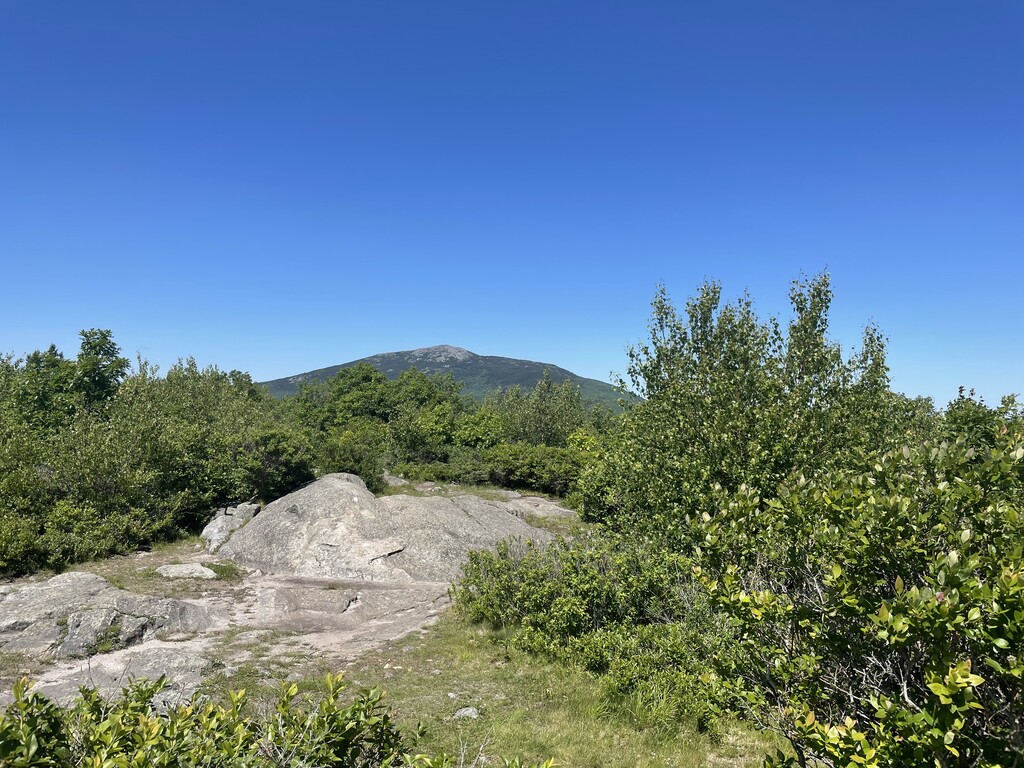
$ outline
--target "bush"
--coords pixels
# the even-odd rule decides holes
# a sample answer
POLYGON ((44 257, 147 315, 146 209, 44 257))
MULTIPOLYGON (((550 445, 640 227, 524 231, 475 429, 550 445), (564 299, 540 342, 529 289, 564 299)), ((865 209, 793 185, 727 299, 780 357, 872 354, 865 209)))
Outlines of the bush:
POLYGON ((345 428, 336 430, 327 434, 319 448, 318 463, 322 473, 345 472, 358 475, 365 483, 370 491, 378 493, 384 489, 385 485, 383 481, 385 436, 383 425, 370 421, 354 420, 345 428))
POLYGON ((240 477, 239 485, 244 489, 252 489, 254 497, 265 502, 273 500, 310 481, 315 477, 308 445, 300 434, 280 428, 267 428, 240 440, 234 449, 235 465, 240 477))
POLYGON ((558 496, 564 496, 569 492, 580 475, 583 464, 583 457, 579 450, 518 442, 498 445, 485 451, 484 458, 488 468, 488 477, 493 484, 508 488, 534 490, 558 496))
POLYGON ((773 764, 1020 766, 1024 743, 1024 437, 1003 427, 994 436, 991 448, 978 451, 965 441, 903 449, 881 457, 868 472, 836 472, 811 481, 801 479, 775 500, 763 501, 751 492, 740 493, 717 514, 703 521, 704 581, 716 604, 738 629, 737 644, 728 658, 717 658, 718 672, 757 722, 784 735, 793 745, 794 757, 778 757, 773 764))
POLYGON ((0 512, 0 573, 5 574, 18 575, 36 570, 45 560, 46 554, 40 547, 38 523, 33 519, 10 512, 0 512))
POLYGON ((690 575, 690 560, 623 539, 595 538, 568 543, 559 540, 542 549, 529 543, 503 542, 495 552, 471 552, 462 579, 453 591, 458 609, 471 620, 513 631, 512 643, 519 648, 557 658, 603 676, 610 701, 639 726, 676 727, 689 718, 705 730, 713 730, 714 713, 720 706, 717 689, 705 683, 706 660, 724 652, 730 633, 726 623, 711 610, 709 601, 690 575), (638 709, 637 691, 659 702, 658 715, 638 709))
POLYGON ((787 325, 759 319, 749 298, 722 305, 720 284, 707 283, 679 314, 662 288, 654 299, 649 341, 629 350, 632 387, 645 398, 631 406, 607 442, 601 461, 588 467, 580 484, 583 517, 623 530, 665 537, 672 546, 687 548, 697 543, 684 537, 690 521, 713 509, 717 485, 732 493, 744 485, 767 497, 795 473, 857 465, 864 453, 896 446, 929 430, 934 422, 930 401, 911 401, 889 390, 884 338, 876 328, 866 328, 862 350, 848 359, 827 335, 832 294, 827 275, 793 283, 790 294, 793 313, 787 325))
POLYGON ((296 698, 296 685, 285 685, 273 713, 266 717, 250 717, 243 713, 244 691, 229 694, 230 706, 224 707, 199 698, 173 708, 163 709, 153 701, 165 685, 163 678, 155 683, 139 682, 124 690, 121 699, 106 702, 95 690, 83 689, 71 709, 63 709, 29 690, 25 680, 14 685, 14 701, 0 715, 0 765, 22 768, 75 768, 82 766, 144 766, 155 768, 202 766, 206 768, 276 768, 310 766, 346 768, 372 768, 402 765, 411 768, 449 768, 454 764, 443 756, 433 758, 412 753, 413 741, 401 732, 377 690, 364 690, 348 705, 341 702, 345 687, 341 676, 327 676, 324 696, 305 705, 296 698))
POLYGON ((61 570, 69 564, 111 555, 134 551, 140 543, 146 541, 151 532, 145 530, 142 524, 144 517, 130 512, 103 514, 90 504, 77 505, 67 500, 59 500, 47 514, 40 545, 46 556, 48 566, 56 570, 61 570))

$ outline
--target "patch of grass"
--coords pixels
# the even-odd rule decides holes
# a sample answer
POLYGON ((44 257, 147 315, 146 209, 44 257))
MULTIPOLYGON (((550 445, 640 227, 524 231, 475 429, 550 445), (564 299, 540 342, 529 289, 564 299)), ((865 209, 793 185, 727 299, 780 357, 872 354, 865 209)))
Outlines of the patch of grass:
POLYGON ((220 635, 220 642, 208 655, 215 670, 205 678, 200 692, 223 704, 227 703, 226 691, 244 688, 247 692, 246 706, 258 713, 273 703, 279 694, 281 682, 286 680, 295 682, 301 694, 318 691, 325 675, 330 671, 330 665, 323 659, 305 650, 288 646, 286 641, 297 633, 281 630, 257 629, 250 627, 232 627, 220 635))
POLYGON ((646 719, 643 713, 632 722, 610 710, 598 677, 508 649, 497 635, 448 615, 421 636, 405 640, 361 658, 347 670, 352 685, 385 688, 403 726, 412 727, 421 720, 428 732, 419 749, 430 754, 442 750, 455 757, 467 750, 475 755, 482 744, 488 756, 521 756, 524 761, 539 761, 552 756, 560 766, 595 767, 673 766, 687 768, 709 765, 741 767, 758 765, 770 743, 740 725, 729 724, 721 747, 687 726, 672 732, 637 727, 646 719), (453 719, 456 710, 472 706, 480 712, 477 719, 453 719))
POLYGON ((570 539, 577 537, 594 526, 583 522, 574 514, 559 517, 528 513, 524 521, 536 528, 548 531, 554 535, 570 539))
POLYGON ((233 563, 201 563, 218 573, 218 580, 165 579, 156 572, 156 568, 162 565, 201 561, 203 557, 196 557, 204 552, 204 542, 198 535, 155 545, 152 550, 125 556, 116 556, 79 565, 76 569, 96 574, 106 579, 116 587, 137 593, 160 597, 182 598, 195 597, 203 593, 232 590, 245 574, 233 563))
POLYGON ((233 582, 241 581, 245 577, 245 572, 235 563, 231 561, 224 561, 220 562, 214 562, 202 563, 208 568, 214 572, 219 580, 233 582))
POLYGON ((25 653, 17 651, 0 651, 0 690, 7 691, 14 682, 22 677, 33 677, 44 665, 36 658, 25 653))
POLYGON ((108 653, 121 647, 120 634, 120 625, 115 622, 110 625, 100 634, 97 637, 95 646, 88 655, 92 655, 100 653, 108 653))
POLYGON ((195 534, 173 540, 154 543, 149 551, 150 554, 161 557, 188 556, 205 550, 206 543, 199 534, 195 534))

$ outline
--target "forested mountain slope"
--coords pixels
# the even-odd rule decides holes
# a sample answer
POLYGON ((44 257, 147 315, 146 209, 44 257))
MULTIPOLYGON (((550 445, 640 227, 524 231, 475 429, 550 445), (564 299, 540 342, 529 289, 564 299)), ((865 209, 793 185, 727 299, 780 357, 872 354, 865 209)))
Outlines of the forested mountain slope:
POLYGON ((270 381, 262 382, 276 398, 296 393, 301 383, 330 379, 340 370, 366 362, 378 368, 391 379, 395 379, 403 372, 413 367, 425 373, 451 373, 454 379, 463 383, 463 393, 479 399, 494 389, 516 386, 526 389, 532 388, 544 375, 546 369, 555 384, 570 380, 579 386, 583 399, 618 409, 619 392, 608 383, 583 377, 553 364, 504 357, 479 355, 459 347, 444 345, 411 350, 378 354, 369 357, 270 381))

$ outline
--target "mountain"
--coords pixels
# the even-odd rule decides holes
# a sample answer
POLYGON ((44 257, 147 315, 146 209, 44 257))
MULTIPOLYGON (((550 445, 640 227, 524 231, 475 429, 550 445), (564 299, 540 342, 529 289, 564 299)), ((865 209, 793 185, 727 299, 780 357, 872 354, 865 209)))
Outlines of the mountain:
POLYGON ((493 356, 481 356, 459 347, 444 345, 406 351, 385 353, 262 383, 277 398, 296 393, 301 383, 329 379, 342 369, 365 363, 375 366, 393 380, 406 370, 415 367, 425 373, 451 373, 453 378, 463 383, 463 393, 480 400, 486 393, 499 387, 506 388, 517 385, 526 390, 534 387, 548 369, 555 384, 569 379, 580 387, 583 399, 603 404, 618 410, 619 392, 609 384, 580 376, 553 364, 493 356))

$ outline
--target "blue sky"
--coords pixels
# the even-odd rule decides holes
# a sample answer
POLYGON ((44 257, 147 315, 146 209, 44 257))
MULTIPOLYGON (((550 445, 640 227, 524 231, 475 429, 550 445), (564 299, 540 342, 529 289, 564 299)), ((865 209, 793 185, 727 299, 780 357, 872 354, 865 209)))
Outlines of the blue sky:
POLYGON ((835 288, 831 336, 852 350, 869 321, 887 333, 894 388, 947 402, 961 383, 992 399, 1024 388, 1024 45, 1024 4, 1017 2, 656 2, 468 1, 155 3, 5 0, 0 5, 0 243, 5 291, 0 307, 0 351, 20 354, 53 343, 73 355, 80 328, 109 327, 124 350, 166 367, 182 356, 269 379, 381 352, 447 343, 490 354, 549 361, 599 379, 626 368, 625 346, 642 338, 658 283, 681 305, 706 278, 718 278, 731 298, 748 288, 762 314, 786 314, 789 280, 829 269, 835 288))

